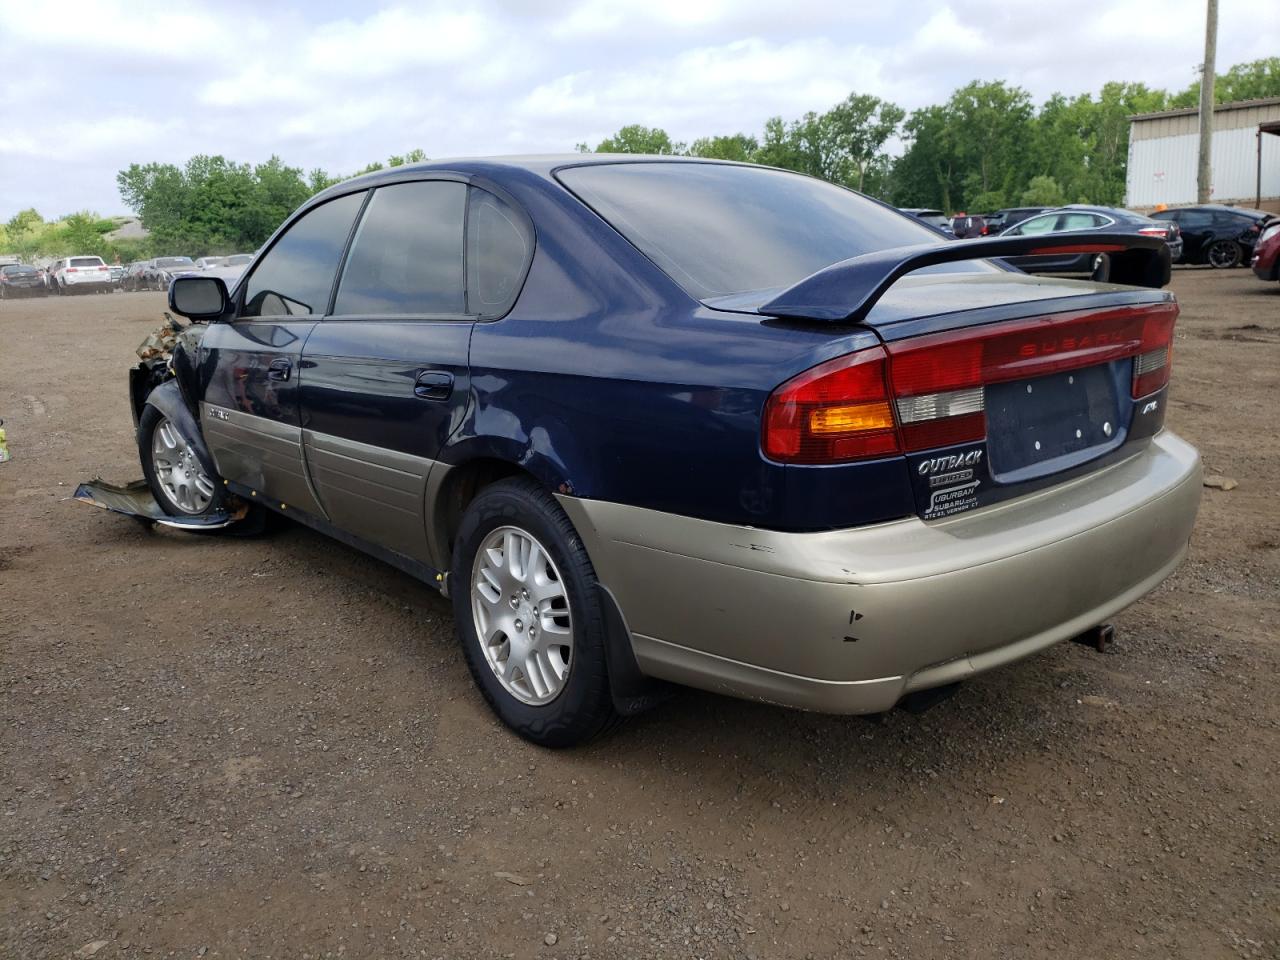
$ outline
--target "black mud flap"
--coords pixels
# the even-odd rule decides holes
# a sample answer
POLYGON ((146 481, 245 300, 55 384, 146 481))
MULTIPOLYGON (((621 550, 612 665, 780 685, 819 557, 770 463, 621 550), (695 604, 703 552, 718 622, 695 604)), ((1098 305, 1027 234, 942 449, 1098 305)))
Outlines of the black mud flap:
POLYGON ((107 483, 98 479, 79 485, 74 494, 75 500, 135 518, 148 524, 153 523, 172 528, 193 531, 224 529, 243 520, 249 513, 249 505, 237 500, 229 507, 203 516, 179 517, 167 515, 156 501, 146 481, 137 480, 122 486, 107 483))

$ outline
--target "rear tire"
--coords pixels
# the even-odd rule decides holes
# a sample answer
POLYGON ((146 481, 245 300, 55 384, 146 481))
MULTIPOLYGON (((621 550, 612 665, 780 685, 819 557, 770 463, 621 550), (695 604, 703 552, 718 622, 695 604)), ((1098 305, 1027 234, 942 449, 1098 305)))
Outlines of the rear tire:
POLYGON ((1228 269, 1236 266, 1241 262, 1242 252, 1239 244, 1231 240, 1217 240, 1210 244, 1206 254, 1207 262, 1216 269, 1228 269))
POLYGON ((582 744, 611 728, 619 719, 613 705, 606 664, 606 626, 593 567, 576 530, 553 497, 529 478, 509 478, 483 489, 466 510, 454 545, 450 588, 457 632, 472 677, 487 703, 504 723, 522 737, 541 746, 559 748, 582 744))

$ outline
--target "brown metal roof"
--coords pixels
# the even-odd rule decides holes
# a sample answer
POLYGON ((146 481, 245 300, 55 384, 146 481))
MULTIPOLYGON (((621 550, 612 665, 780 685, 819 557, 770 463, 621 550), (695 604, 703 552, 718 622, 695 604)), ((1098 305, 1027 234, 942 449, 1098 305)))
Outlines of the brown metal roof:
MULTIPOLYGON (((1216 105, 1214 110, 1215 114, 1235 110, 1280 105, 1280 97, 1271 97, 1220 104, 1216 105)), ((1199 113, 1198 106, 1129 116, 1130 121, 1141 121, 1195 115, 1199 113)))

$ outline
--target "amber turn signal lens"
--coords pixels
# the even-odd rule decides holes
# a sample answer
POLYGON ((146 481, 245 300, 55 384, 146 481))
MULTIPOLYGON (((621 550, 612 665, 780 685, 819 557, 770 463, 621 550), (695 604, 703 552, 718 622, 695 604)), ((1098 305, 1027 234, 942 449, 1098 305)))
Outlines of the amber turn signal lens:
POLYGON ((826 407, 812 410, 809 417, 809 429, 812 434, 845 434, 868 431, 891 430, 895 427, 893 416, 889 405, 886 401, 826 407))

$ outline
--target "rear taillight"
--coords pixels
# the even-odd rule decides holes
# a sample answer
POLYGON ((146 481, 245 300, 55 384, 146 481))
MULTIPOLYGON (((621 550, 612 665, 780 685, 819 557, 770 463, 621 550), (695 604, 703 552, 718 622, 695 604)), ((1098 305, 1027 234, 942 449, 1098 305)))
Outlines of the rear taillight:
POLYGON ((1142 227, 1138 229, 1138 233, 1145 236, 1166 237, 1171 234, 1170 228, 1163 226, 1142 227))
POLYGON ((852 354, 819 365, 777 388, 766 403, 763 424, 763 451, 773 460, 806 464, 835 463, 924 450, 982 440, 986 435, 984 387, 991 384, 1033 378, 1133 357, 1132 397, 1141 398, 1163 387, 1169 380, 1172 333, 1178 310, 1174 303, 1076 313, 953 331, 900 341, 852 354))
POLYGON ((765 404, 762 429, 763 449, 768 458, 783 462, 807 464, 832 463, 886 456, 901 452, 886 380, 886 351, 879 346, 822 363, 777 388, 765 404))
POLYGON ((1170 379, 1173 331, 1178 309, 1174 308, 1161 313, 1153 312, 1144 319, 1140 352, 1134 361, 1132 384, 1132 397, 1137 398, 1145 397, 1165 386, 1170 379))

